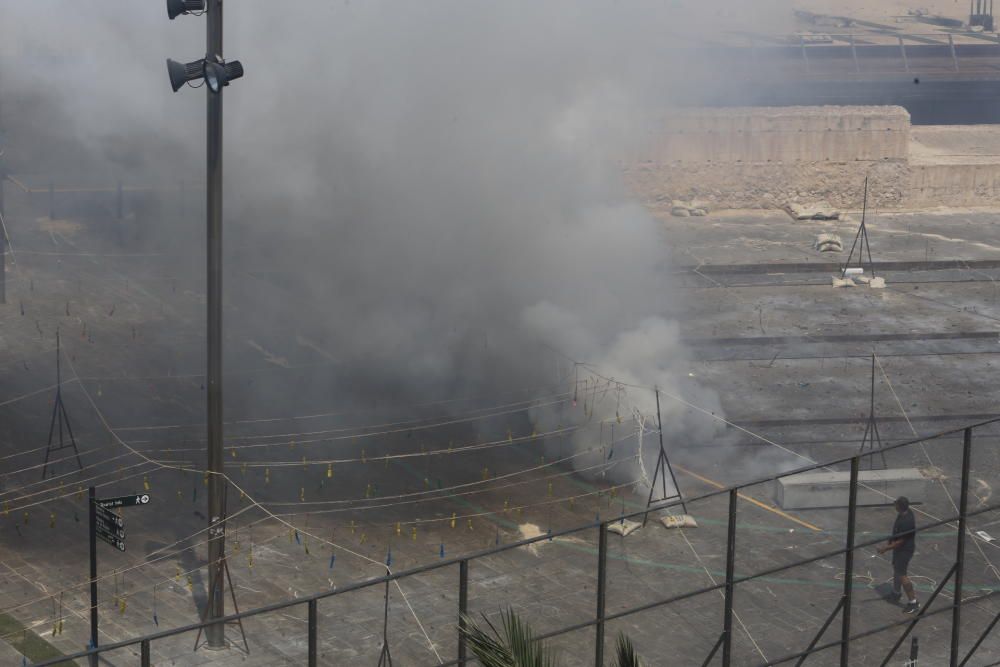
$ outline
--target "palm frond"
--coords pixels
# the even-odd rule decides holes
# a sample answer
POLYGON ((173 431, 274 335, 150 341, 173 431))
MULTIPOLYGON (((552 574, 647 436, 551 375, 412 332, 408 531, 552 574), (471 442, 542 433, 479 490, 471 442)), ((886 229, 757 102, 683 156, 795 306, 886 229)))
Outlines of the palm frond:
POLYGON ((483 615, 484 625, 480 625, 475 619, 465 615, 462 631, 471 650, 483 667, 556 667, 555 653, 542 642, 536 640, 530 626, 509 608, 501 612, 501 624, 499 629, 483 615))
POLYGON ((619 633, 616 643, 616 667, 642 667, 642 663, 635 651, 631 640, 623 633, 619 633))

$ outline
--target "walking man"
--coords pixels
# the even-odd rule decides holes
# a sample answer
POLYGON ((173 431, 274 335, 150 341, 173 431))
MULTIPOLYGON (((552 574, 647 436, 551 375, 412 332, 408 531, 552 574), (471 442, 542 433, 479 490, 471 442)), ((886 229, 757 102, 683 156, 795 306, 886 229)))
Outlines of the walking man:
POLYGON ((920 607, 915 595, 914 587, 908 576, 908 565, 915 551, 915 519, 907 498, 901 495, 893 504, 898 514, 893 525, 892 534, 886 545, 878 548, 879 555, 892 550, 893 578, 893 594, 889 599, 894 602, 899 602, 901 595, 901 588, 906 595, 907 604, 903 612, 914 615, 920 607))

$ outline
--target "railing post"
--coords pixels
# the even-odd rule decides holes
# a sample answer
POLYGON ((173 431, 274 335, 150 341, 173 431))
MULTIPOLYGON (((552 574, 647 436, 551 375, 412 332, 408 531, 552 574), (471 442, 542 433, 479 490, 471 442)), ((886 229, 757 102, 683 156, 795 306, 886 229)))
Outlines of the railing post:
POLYGON ((317 630, 318 604, 316 599, 312 599, 308 601, 308 667, 317 667, 317 630))
POLYGON ((601 523, 599 529, 597 592, 595 651, 595 667, 603 667, 604 661, 605 631, 606 577, 607 559, 607 546, 608 542, 607 523, 601 523))
POLYGON ((956 667, 958 663, 961 623, 961 604, 963 592, 963 582, 965 551, 966 521, 971 454, 972 434, 972 428, 966 428, 964 432, 962 466, 959 508, 958 533, 956 551, 956 568, 955 575, 950 654, 950 667, 956 667))
POLYGON ((950 50, 953 61, 954 70, 959 72, 959 63, 957 57, 956 50, 953 38, 953 35, 949 33, 948 37, 949 41, 950 50))
POLYGON ((465 667, 467 658, 467 651, 466 640, 464 632, 465 627, 465 619, 468 609, 468 560, 464 559, 460 561, 459 603, 459 631, 458 654, 458 663, 459 667, 465 667))
POLYGON ((857 492, 859 472, 860 457, 854 456, 851 460, 849 495, 849 507, 846 542, 844 586, 843 595, 842 624, 840 654, 840 667, 849 667, 849 641, 851 629, 851 611, 853 584, 855 531, 856 524, 857 492))
POLYGON ((729 490, 729 498, 726 569, 722 658, 722 667, 731 667, 733 605, 735 553, 736 529, 736 519, 738 496, 737 488, 729 490))
POLYGON ((150 639, 143 639, 140 644, 141 658, 141 667, 150 667, 151 663, 150 644, 150 639))
POLYGON ((910 71, 910 69, 907 56, 905 47, 902 36, 898 36, 898 40, 904 64, 905 70, 908 74, 910 71))

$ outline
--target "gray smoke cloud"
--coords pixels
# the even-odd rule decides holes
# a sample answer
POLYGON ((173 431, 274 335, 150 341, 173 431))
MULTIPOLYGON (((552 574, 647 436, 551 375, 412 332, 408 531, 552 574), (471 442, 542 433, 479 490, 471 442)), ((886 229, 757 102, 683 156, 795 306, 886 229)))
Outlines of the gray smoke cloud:
MULTIPOLYGON (((289 3, 228 2, 226 55, 243 61, 248 75, 226 90, 227 295, 241 310, 239 336, 270 349, 321 349, 332 367, 301 383, 302 391, 330 389, 331 375, 341 396, 402 398, 475 395, 560 382, 566 392, 574 375, 566 356, 586 362, 620 383, 657 387, 718 413, 719 399, 687 377, 665 264, 671 240, 622 185, 621 168, 668 106, 682 102, 692 87, 683 50, 692 37, 785 17, 785 0, 707 6, 701 1, 438 0, 429 2, 297 0, 289 3)), ((170 94, 162 59, 194 60, 203 53, 203 19, 185 17, 170 24, 158 2, 103 7, 53 0, 4 8, 3 37, 9 40, 0 70, 7 119, 39 143, 14 140, 13 169, 42 172, 54 165, 162 182, 197 181, 203 168, 204 99, 201 93, 170 94)), ((663 401, 663 421, 668 434, 696 439, 711 433, 708 420, 673 400, 663 401)), ((616 396, 599 403, 592 421, 655 414, 652 392, 628 389, 626 405, 616 396)), ((577 412, 532 414, 540 431, 581 418, 577 412)), ((201 233, 173 231, 169 244, 201 248, 201 233)), ((201 250, 192 254, 192 271, 200 269, 201 250)))

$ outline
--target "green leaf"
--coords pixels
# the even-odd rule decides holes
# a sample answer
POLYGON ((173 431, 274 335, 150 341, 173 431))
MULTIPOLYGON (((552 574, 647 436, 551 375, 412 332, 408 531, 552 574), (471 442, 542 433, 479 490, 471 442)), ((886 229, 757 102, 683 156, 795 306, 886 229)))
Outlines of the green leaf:
POLYGON ((483 624, 468 616, 463 616, 464 626, 461 630, 467 641, 468 646, 483 667, 556 667, 555 653, 543 642, 536 640, 533 632, 528 624, 520 619, 520 617, 509 608, 501 612, 501 625, 499 629, 483 614, 483 624))
POLYGON ((642 663, 635 651, 631 641, 625 634, 619 633, 616 643, 616 660, 615 667, 642 667, 642 663))

